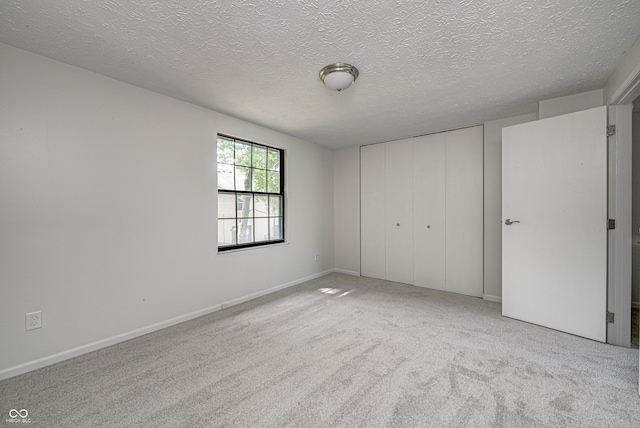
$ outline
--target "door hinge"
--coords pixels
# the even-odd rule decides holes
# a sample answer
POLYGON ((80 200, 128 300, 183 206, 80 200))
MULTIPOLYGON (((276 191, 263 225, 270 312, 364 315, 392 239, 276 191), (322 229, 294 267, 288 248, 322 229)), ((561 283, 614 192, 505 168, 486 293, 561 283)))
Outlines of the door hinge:
POLYGON ((611 230, 615 230, 615 219, 608 219, 608 229, 611 230))
POLYGON ((614 313, 608 312, 607 310, 606 317, 606 322, 609 323, 614 323, 614 313))
POLYGON ((606 133, 607 137, 614 136, 616 133, 616 126, 614 125, 608 125, 606 131, 606 133))

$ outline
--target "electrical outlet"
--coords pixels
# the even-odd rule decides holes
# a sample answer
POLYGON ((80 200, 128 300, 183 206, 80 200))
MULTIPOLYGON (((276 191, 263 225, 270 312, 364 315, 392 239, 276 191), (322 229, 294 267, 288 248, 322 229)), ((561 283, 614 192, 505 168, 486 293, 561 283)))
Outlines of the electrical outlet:
POLYGON ((42 327, 42 324, 41 311, 37 311, 37 312, 26 313, 25 316, 25 326, 27 331, 40 328, 42 327))

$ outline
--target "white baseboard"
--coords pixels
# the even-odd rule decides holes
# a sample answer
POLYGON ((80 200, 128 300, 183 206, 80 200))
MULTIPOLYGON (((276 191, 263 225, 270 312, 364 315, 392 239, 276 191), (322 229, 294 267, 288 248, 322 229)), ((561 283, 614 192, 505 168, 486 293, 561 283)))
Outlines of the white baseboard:
POLYGON ((222 303, 221 307, 223 309, 246 302, 265 295, 302 283, 332 273, 333 269, 302 278, 283 284, 264 290, 241 297, 222 303))
POLYGON ((0 380, 2 380, 44 367, 78 356, 120 343, 155 331, 175 325, 218 311, 222 309, 220 304, 209 307, 167 320, 154 324, 84 345, 32 361, 8 368, 0 371, 0 380))
POLYGON ((360 274, 359 272, 347 270, 341 269, 336 268, 335 270, 334 268, 334 272, 344 274, 355 276, 360 276, 360 274))
POLYGON ((235 305, 242 303, 273 292, 299 284, 331 273, 335 270, 332 269, 327 271, 316 274, 296 280, 233 300, 196 311, 138 329, 84 345, 35 360, 5 369, 0 371, 0 381, 41 368, 75 357, 126 341, 140 336, 194 319, 220 310, 235 305))
POLYGON ((632 308, 635 308, 640 309, 640 302, 638 301, 632 301, 632 308))
POLYGON ((496 296, 485 294, 483 296, 484 301, 485 300, 500 303, 502 302, 502 297, 500 296, 496 296))

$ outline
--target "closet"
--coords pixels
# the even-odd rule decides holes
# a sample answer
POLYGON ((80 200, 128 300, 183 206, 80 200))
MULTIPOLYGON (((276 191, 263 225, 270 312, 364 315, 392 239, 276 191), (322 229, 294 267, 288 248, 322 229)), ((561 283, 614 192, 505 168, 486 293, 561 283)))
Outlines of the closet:
POLYGON ((453 131, 361 147, 361 274, 365 276, 480 297, 483 293, 483 126, 477 126, 453 131))

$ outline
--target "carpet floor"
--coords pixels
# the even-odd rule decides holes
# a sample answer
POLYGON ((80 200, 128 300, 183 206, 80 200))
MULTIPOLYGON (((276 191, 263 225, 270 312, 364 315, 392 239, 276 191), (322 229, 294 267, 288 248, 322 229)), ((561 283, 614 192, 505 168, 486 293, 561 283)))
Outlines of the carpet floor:
POLYGON ((638 395, 638 349, 611 346, 503 317, 499 304, 463 296, 383 281, 337 274, 331 274, 185 323, 0 382, 0 424, 7 423, 9 409, 28 409, 31 426, 74 427, 146 426, 151 427, 267 427, 276 426, 309 427, 640 427, 640 399, 638 395))

